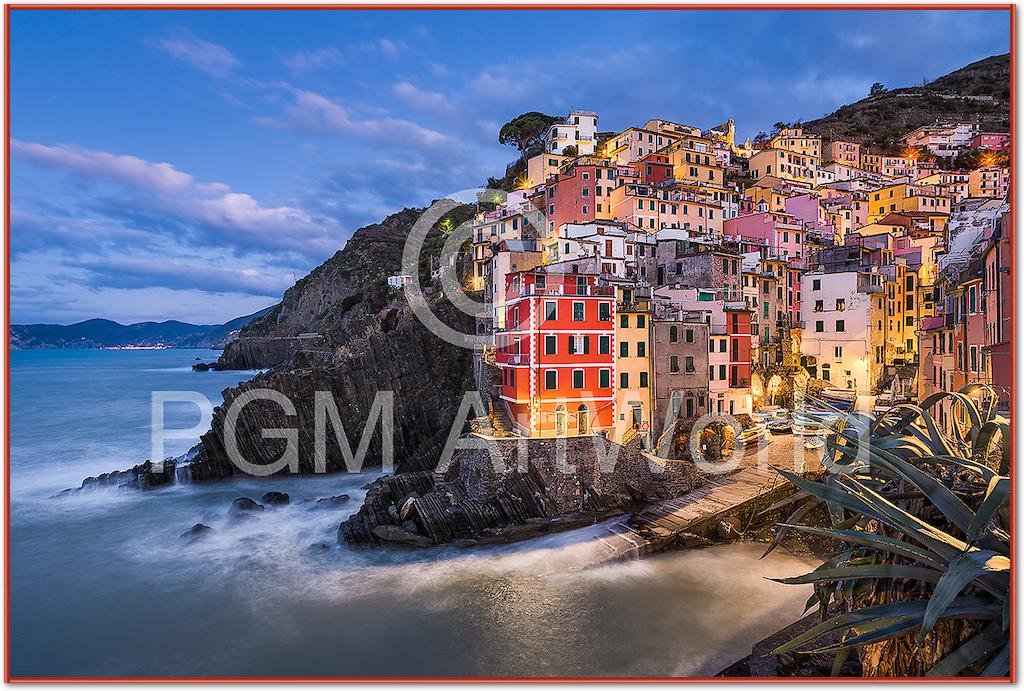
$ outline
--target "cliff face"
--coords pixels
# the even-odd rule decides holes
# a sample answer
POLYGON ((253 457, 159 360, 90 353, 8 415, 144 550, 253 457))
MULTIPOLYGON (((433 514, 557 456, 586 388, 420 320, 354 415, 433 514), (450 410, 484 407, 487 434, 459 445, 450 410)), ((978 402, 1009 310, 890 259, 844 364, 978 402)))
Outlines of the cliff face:
POLYGON ((254 319, 241 330, 240 338, 295 337, 305 333, 317 333, 337 345, 350 344, 363 336, 366 329, 377 322, 381 311, 390 301, 387 277, 399 273, 404 242, 411 228, 423 210, 408 208, 389 216, 380 223, 363 227, 356 231, 342 249, 286 291, 281 301, 264 315, 254 319))
MULTIPOLYGON (((472 351, 453 346, 431 334, 407 308, 394 307, 397 323, 389 332, 377 331, 358 340, 360 345, 295 351, 287 367, 280 367, 224 392, 224 404, 215 410, 211 430, 201 438, 201 447, 190 467, 191 480, 200 481, 222 478, 241 472, 229 459, 225 439, 225 423, 229 405, 243 393, 264 388, 284 394, 295 407, 295 415, 290 415, 276 402, 258 400, 246 405, 239 416, 235 436, 240 454, 248 463, 266 465, 274 463, 285 450, 285 440, 263 438, 263 430, 278 428, 298 430, 299 472, 314 473, 315 392, 327 392, 336 406, 352 451, 356 452, 377 392, 394 392, 394 461, 403 471, 433 468, 440 454, 461 401, 461 391, 472 387, 472 351)), ((326 425, 326 468, 328 472, 346 469, 344 457, 335 439, 333 426, 326 425)), ((436 304, 437 312, 456 328, 472 329, 472 320, 445 303, 436 304)), ((376 424, 365 465, 379 466, 381 458, 380 424, 376 424)))

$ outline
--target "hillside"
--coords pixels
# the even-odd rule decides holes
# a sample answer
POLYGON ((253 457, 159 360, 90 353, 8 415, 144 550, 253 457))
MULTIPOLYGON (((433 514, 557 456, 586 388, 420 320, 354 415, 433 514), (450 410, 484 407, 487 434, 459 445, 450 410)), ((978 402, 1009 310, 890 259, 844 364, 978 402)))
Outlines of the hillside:
POLYGON ((160 322, 143 322, 125 325, 107 319, 93 319, 69 325, 48 324, 10 325, 10 346, 16 349, 76 348, 85 349, 120 347, 149 347, 161 345, 178 348, 219 348, 236 336, 240 330, 254 318, 266 314, 266 309, 254 314, 239 317, 223 324, 213 325, 198 325, 172 320, 160 322))
POLYGON ((921 86, 894 89, 841 107, 825 117, 802 123, 805 130, 829 139, 839 139, 883 147, 894 145, 901 136, 918 127, 940 120, 963 120, 979 122, 984 130, 1009 132, 1010 122, 1010 55, 1004 54, 980 60, 921 86))

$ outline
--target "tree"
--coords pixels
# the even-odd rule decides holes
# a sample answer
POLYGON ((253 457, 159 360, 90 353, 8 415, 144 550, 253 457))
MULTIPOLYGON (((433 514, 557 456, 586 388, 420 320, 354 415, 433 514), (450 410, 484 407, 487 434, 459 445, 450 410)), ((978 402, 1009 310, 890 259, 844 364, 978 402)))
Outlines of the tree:
POLYGON ((520 152, 524 152, 532 145, 539 141, 541 136, 548 126, 558 121, 559 118, 534 111, 531 111, 520 115, 501 126, 498 136, 499 143, 516 147, 520 152))
POLYGON ((772 127, 772 133, 771 131, 772 137, 776 135, 784 129, 788 127, 787 123, 780 121, 775 123, 772 127))
POLYGON ((576 145, 570 145, 563 148, 562 155, 570 157, 575 157, 579 155, 578 148, 576 145))
POLYGON ((873 97, 878 96, 886 92, 886 88, 881 82, 876 82, 871 85, 869 96, 873 97))
POLYGON ((763 131, 759 131, 755 136, 752 141, 753 146, 761 148, 768 139, 768 135, 763 131))

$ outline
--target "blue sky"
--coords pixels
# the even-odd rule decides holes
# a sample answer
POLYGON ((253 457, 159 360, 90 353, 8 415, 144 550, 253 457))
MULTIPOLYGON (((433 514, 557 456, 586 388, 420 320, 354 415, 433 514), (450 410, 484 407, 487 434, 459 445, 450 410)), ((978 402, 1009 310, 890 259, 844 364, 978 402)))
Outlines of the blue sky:
POLYGON ((12 242, 11 246, 12 321, 67 323, 97 316, 123 321, 175 319, 215 323, 274 304, 292 282, 335 252, 356 229, 405 206, 420 206, 451 192, 481 185, 516 156, 495 140, 500 124, 528 109, 562 115, 574 106, 598 111, 601 130, 616 130, 657 117, 707 127, 734 117, 741 136, 750 136, 776 122, 818 117, 864 96, 875 80, 891 87, 913 85, 1010 48, 1008 11, 947 11, 599 11, 22 11, 11 12, 12 242))

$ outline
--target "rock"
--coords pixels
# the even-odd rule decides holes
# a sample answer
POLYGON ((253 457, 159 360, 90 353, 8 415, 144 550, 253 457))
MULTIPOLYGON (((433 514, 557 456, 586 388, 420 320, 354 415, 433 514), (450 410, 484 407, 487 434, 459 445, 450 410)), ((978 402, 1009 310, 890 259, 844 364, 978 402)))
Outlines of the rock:
POLYGON ((179 538, 192 543, 207 536, 209 533, 213 532, 213 528, 202 523, 197 523, 180 535, 179 538))
POLYGON ((229 515, 236 516, 244 514, 249 514, 255 512, 262 512, 265 508, 264 506, 247 497, 239 497, 234 500, 229 508, 229 515))
POLYGON ((290 496, 286 493, 275 491, 269 491, 260 498, 263 505, 278 506, 290 504, 290 496))
POLYGON ((331 545, 327 543, 321 542, 310 544, 306 551, 312 554, 319 554, 327 552, 331 550, 331 545))
POLYGON ((418 526, 414 522, 410 520, 406 520, 401 524, 402 529, 412 533, 418 534, 419 532, 418 526))
POLYGON ((400 520, 405 521, 409 519, 415 512, 416 501, 419 497, 414 493, 404 501, 399 512, 399 516, 400 520))
POLYGON ((334 508, 342 505, 346 503, 350 500, 350 496, 347 494, 343 494, 319 499, 316 502, 316 508, 334 508))
POLYGON ((401 527, 392 525, 376 525, 373 530, 374 535, 380 540, 391 544, 415 547, 428 547, 433 545, 433 542, 427 537, 413 533, 401 527))
POLYGON ((730 517, 719 522, 716 530, 718 538, 724 540, 729 540, 738 539, 741 535, 742 526, 738 518, 734 517, 730 517))
POLYGON ((211 368, 209 364, 200 362, 192 365, 192 370, 198 372, 205 372, 210 371, 211 368))

